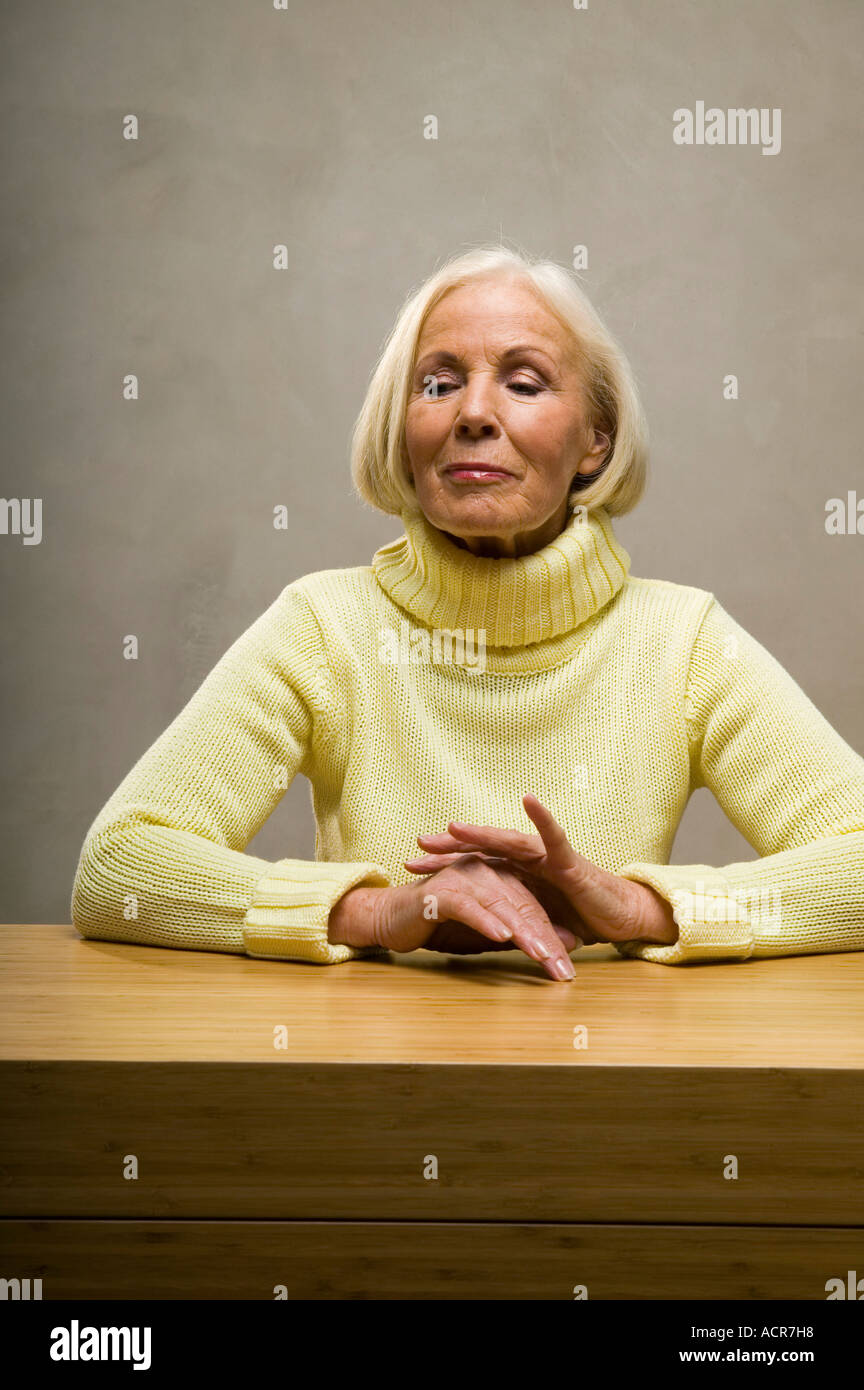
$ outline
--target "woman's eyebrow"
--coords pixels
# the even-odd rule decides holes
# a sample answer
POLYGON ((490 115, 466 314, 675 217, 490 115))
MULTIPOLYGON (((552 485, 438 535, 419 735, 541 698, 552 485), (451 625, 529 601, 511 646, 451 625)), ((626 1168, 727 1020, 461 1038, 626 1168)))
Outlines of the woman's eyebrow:
MULTIPOLYGON (((538 346, 530 344, 520 344, 507 348, 501 355, 501 361, 525 353, 532 353, 544 358, 554 367, 555 363, 548 353, 538 346)), ((437 361, 443 363, 457 365, 461 360, 459 355, 447 350, 440 349, 431 351, 420 358, 417 364, 418 368, 428 361, 437 361)))
POLYGON ((511 347, 502 354, 502 359, 526 353, 532 353, 544 358, 554 367, 555 364, 551 356, 538 346, 531 344, 522 344, 511 347))
POLYGON ((428 362, 436 361, 449 364, 458 364, 459 360, 458 355, 446 350, 440 349, 431 351, 423 355, 418 361, 417 368, 428 362))

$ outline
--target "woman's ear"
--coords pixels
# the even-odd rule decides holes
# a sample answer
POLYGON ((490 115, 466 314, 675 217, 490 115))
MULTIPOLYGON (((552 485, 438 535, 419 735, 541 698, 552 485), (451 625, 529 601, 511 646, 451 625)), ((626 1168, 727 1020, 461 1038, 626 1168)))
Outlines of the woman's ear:
POLYGON ((592 475, 602 468, 606 460, 611 447, 611 439, 607 434, 595 429, 593 433, 593 442, 581 461, 573 482, 577 484, 586 475, 592 475))
POLYGON ((599 458, 605 459, 611 449, 611 440, 609 435, 596 429, 595 428, 594 433, 595 446, 590 452, 599 458))

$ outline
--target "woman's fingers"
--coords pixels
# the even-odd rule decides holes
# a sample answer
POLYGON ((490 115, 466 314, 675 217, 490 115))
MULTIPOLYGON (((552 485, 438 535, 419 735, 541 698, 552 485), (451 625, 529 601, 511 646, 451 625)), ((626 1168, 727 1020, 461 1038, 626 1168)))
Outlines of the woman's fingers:
POLYGON ((531 792, 523 795, 523 805, 528 815, 537 827, 548 858, 555 867, 566 868, 574 852, 566 834, 549 810, 531 792))
POLYGON ((491 903, 514 932, 514 943, 535 959, 543 961, 548 972, 555 978, 573 978, 572 964, 567 957, 567 948, 543 905, 518 874, 510 871, 505 861, 492 865, 481 857, 473 856, 469 861, 469 872, 492 897, 485 900, 491 903))
POLYGON ((417 840, 421 848, 433 852, 449 852, 457 850, 481 849, 502 854, 526 862, 542 858, 546 852, 542 838, 538 836, 530 836, 517 831, 495 827, 463 824, 451 820, 447 832, 417 835, 417 840))
POLYGON ((460 849, 449 853, 444 852, 424 855, 410 860, 402 861, 404 866, 413 872, 424 874, 433 873, 447 864, 459 860, 466 850, 460 849))
POLYGON ((457 882, 452 886, 442 883, 437 895, 439 916, 458 919, 497 941, 502 940, 502 932, 509 931, 513 945, 542 965, 551 978, 559 980, 572 979, 575 973, 567 955, 567 949, 543 909, 524 886, 515 879, 506 883, 501 873, 475 859, 464 887, 457 882))
POLYGON ((568 929, 553 923, 552 925, 562 944, 564 951, 569 952, 581 948, 584 943, 581 939, 568 929))
POLYGON ((545 871, 550 877, 563 875, 580 876, 590 870, 590 862, 573 849, 565 832, 547 807, 533 794, 527 793, 522 797, 524 809, 541 833, 533 836, 513 829, 450 821, 447 832, 417 835, 418 845, 430 852, 484 850, 498 853, 545 871))
MULTIPOLYGON (((527 868, 502 856, 494 856, 481 852, 483 858, 493 866, 508 870, 522 881, 544 909, 568 951, 578 948, 585 944, 596 944, 599 939, 584 921, 563 892, 543 878, 531 873, 527 868)), ((430 854, 402 862, 410 872, 425 875, 433 874, 448 864, 462 859, 465 851, 461 850, 457 852, 430 854)))
POLYGON ((425 942, 424 949, 456 955, 472 955, 513 949, 511 938, 500 942, 457 920, 449 919, 438 924, 425 942))
POLYGON ((529 836, 517 831, 450 821, 448 833, 417 836, 420 846, 432 853, 481 849, 486 852, 500 854, 524 865, 563 889, 568 894, 591 882, 597 871, 597 865, 573 849, 565 832, 548 809, 532 794, 528 793, 522 798, 526 811, 542 833, 537 836, 529 836))
POLYGON ((440 855, 457 855, 472 851, 488 853, 492 851, 477 844, 469 842, 446 832, 441 833, 417 835, 417 840, 426 853, 440 855))
MULTIPOLYGON (((605 870, 572 848, 565 832, 548 809, 531 793, 523 797, 524 808, 541 833, 536 838, 511 830, 451 821, 446 834, 422 834, 416 838, 427 854, 403 862, 410 872, 431 873, 463 853, 509 860, 513 873, 523 872, 563 894, 569 910, 562 914, 560 905, 553 908, 553 915, 562 916, 568 928, 573 928, 584 944, 639 938, 645 910, 640 898, 645 890, 605 870)), ((539 887, 533 887, 535 898, 546 908, 549 904, 539 887)))
POLYGON ((578 890, 585 883, 590 881, 597 868, 593 862, 573 849, 565 832, 547 807, 533 794, 527 793, 523 798, 523 804, 527 813, 538 828, 545 850, 544 869, 547 876, 568 891, 578 890))
MULTIPOLYGON (((497 941, 473 928, 453 919, 440 922, 425 944, 426 949, 455 954, 476 954, 515 949, 512 938, 502 941, 497 941)), ((554 929, 558 934, 565 952, 570 952, 579 948, 583 943, 577 939, 566 929, 555 925, 554 929)))

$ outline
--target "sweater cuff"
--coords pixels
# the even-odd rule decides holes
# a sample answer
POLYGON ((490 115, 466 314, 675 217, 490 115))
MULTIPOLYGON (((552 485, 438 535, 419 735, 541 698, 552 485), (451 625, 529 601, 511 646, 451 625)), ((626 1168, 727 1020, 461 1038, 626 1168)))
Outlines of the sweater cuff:
POLYGON ((375 954, 386 954, 383 948, 376 946, 355 947, 328 942, 328 921, 331 908, 348 890, 362 883, 368 886, 392 886, 385 868, 373 863, 341 863, 283 859, 271 865, 267 873, 258 881, 244 919, 242 933, 246 953, 255 958, 307 961, 327 965, 375 954))
POLYGON ((753 927, 746 903, 717 869, 706 865, 659 865, 643 863, 631 863, 618 870, 619 876, 648 884, 670 903, 679 932, 678 942, 666 946, 636 941, 613 943, 622 955, 670 965, 700 961, 743 960, 752 954, 754 943, 753 927))

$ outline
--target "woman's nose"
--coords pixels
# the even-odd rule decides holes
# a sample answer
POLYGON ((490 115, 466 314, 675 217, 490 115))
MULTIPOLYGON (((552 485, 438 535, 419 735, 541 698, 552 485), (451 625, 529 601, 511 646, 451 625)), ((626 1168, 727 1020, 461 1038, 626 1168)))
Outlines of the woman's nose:
POLYGON ((477 429, 483 427, 495 428, 495 393, 493 384, 478 378, 468 382, 461 400, 456 424, 477 429))

